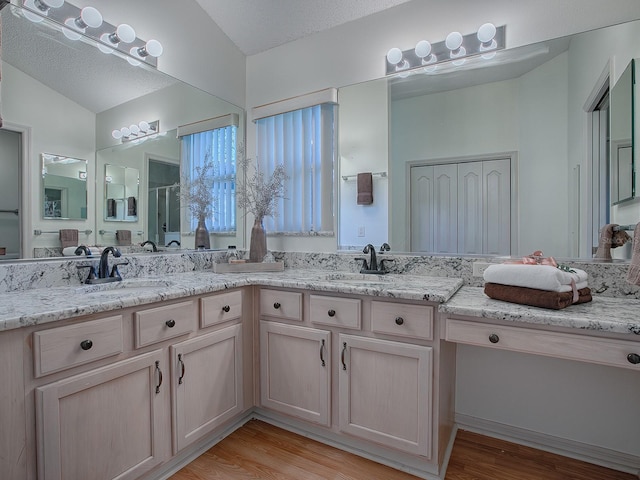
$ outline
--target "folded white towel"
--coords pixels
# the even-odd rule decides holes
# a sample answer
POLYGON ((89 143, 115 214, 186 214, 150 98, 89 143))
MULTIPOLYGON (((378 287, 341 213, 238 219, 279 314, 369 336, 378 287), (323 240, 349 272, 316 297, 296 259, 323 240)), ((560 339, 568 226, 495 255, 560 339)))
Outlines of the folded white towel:
POLYGON ((575 288, 579 289, 588 287, 588 274, 583 270, 572 268, 576 273, 567 272, 553 266, 546 265, 505 264, 495 264, 489 266, 484 272, 483 277, 486 282, 531 288, 549 291, 562 292, 573 291, 572 281, 575 285, 575 288))
MULTIPOLYGON (((63 256, 75 256, 75 250, 79 247, 75 246, 70 246, 72 247, 65 247, 62 252, 63 256)), ((94 246, 90 246, 92 247, 88 247, 91 252, 92 255, 100 255, 102 250, 101 248, 94 246)))

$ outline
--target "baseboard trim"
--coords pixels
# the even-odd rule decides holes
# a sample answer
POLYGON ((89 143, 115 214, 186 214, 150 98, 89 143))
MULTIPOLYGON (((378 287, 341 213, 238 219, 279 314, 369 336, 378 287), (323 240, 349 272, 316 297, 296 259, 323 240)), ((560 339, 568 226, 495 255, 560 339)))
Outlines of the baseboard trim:
POLYGON ((640 480, 640 457, 584 443, 529 430, 463 414, 455 414, 455 421, 460 429, 469 431, 546 451, 631 474, 636 475, 640 480))

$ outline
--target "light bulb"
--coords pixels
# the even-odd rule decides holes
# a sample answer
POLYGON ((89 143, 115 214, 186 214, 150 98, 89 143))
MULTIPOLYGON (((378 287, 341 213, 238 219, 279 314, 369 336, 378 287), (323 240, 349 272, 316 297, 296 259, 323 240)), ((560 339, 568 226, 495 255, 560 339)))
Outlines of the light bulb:
POLYGON ((69 39, 75 41, 80 39, 81 35, 75 31, 78 30, 73 18, 67 18, 64 23, 66 27, 63 27, 62 30, 63 34, 69 39))
POLYGON ((494 38, 496 34, 496 27, 491 23, 485 23, 479 28, 477 33, 477 37, 480 42, 484 44, 490 44, 494 38))
POLYGON ((112 43, 119 43, 120 41, 124 43, 130 43, 134 41, 136 37, 135 31, 130 25, 126 24, 120 24, 114 33, 110 35, 112 43))
POLYGON ((104 43, 110 44, 109 34, 105 33, 100 36, 100 41, 103 42, 103 43, 97 43, 97 48, 101 51, 106 54, 110 54, 114 52, 114 49, 107 46, 103 44, 104 43))
POLYGON ((49 8, 57 8, 61 7, 64 3, 64 0, 34 0, 34 5, 40 10, 44 12, 48 12, 49 8))
POLYGON ((153 39, 146 42, 145 46, 135 49, 138 56, 143 58, 147 56, 158 57, 163 54, 163 48, 160 42, 153 39))
POLYGON ((426 41, 427 40, 422 40, 416 44, 415 51, 416 56, 420 58, 424 58, 430 55, 431 53, 432 48, 430 42, 426 41))
POLYGON ((458 32, 451 32, 446 36, 445 44, 448 49, 452 51, 458 50, 462 45, 463 40, 463 36, 458 32))
POLYGON ((131 134, 134 135, 138 135, 140 132, 140 128, 135 124, 131 124, 129 128, 131 134))
POLYGON ((141 132, 146 133, 149 131, 150 127, 149 123, 145 121, 140 121, 142 122, 139 122, 138 126, 141 132))
POLYGON ((96 28, 100 27, 103 22, 103 18, 99 11, 93 7, 89 7, 82 8, 80 17, 75 19, 76 25, 81 29, 86 29, 87 27, 96 28))
POLYGON ((122 130, 117 129, 112 131, 112 137, 117 140, 119 140, 121 139, 123 135, 121 131, 122 130))
POLYGON ((123 137, 129 137, 131 133, 130 129, 127 127, 122 127, 120 130, 122 134, 123 137))
POLYGON ((386 57, 388 62, 393 65, 396 65, 401 62, 403 56, 402 51, 398 48, 394 47, 389 50, 386 57))
MULTIPOLYGON (((133 66, 140 66, 141 64, 141 62, 130 57, 127 57, 126 60, 133 66)), ((130 54, 136 57, 138 56, 137 53, 137 49, 138 48, 134 47, 130 49, 130 54)))
MULTIPOLYGON (((25 0, 24 5, 27 8, 22 10, 22 12, 25 18, 34 23, 39 23, 43 21, 43 17, 28 10, 27 9, 32 10, 36 10, 37 8, 35 5, 34 0, 25 0)), ((43 12, 43 15, 46 15, 46 12, 43 12)))

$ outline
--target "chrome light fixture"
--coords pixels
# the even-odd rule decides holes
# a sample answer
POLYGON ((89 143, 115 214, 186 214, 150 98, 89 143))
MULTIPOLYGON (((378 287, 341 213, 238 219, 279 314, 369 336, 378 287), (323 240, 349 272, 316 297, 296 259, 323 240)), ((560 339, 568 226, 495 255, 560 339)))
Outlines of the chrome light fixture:
POLYGON ((484 59, 490 59, 494 57, 497 51, 505 48, 505 26, 497 27, 490 23, 485 23, 478 29, 477 33, 463 35, 459 32, 451 32, 444 41, 433 44, 426 40, 419 41, 414 48, 403 51, 396 47, 389 50, 386 57, 386 75, 394 75, 405 77, 412 73, 430 73, 435 72, 440 64, 450 62, 455 66, 459 66, 465 63, 466 59, 472 57, 480 57, 484 59))
POLYGON ((107 54, 114 54, 122 58, 129 60, 131 64, 137 65, 146 64, 157 68, 157 59, 163 52, 162 44, 156 40, 145 41, 136 37, 135 29, 124 22, 116 27, 104 21, 102 15, 96 8, 88 6, 81 9, 63 0, 22 0, 22 8, 15 8, 14 12, 35 23, 42 23, 53 30, 62 31, 66 38, 73 41, 82 40, 95 46, 107 54))
POLYGON ((112 131, 112 137, 117 140, 120 140, 124 143, 144 139, 147 137, 151 137, 159 133, 159 120, 151 122, 142 121, 137 124, 133 124, 116 129, 112 131))

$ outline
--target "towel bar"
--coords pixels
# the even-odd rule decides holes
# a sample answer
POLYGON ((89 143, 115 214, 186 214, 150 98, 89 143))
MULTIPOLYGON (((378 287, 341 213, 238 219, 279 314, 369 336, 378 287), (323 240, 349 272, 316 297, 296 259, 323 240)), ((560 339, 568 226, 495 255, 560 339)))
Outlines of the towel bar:
MULTIPOLYGON (((372 175, 374 176, 387 177, 387 172, 385 171, 381 171, 383 172, 373 172, 372 175)), ((357 176, 357 174, 353 174, 355 175, 343 175, 342 178, 345 181, 352 178, 356 178, 357 176)))
POLYGON ((636 225, 630 225, 619 225, 613 228, 614 231, 622 231, 626 230, 631 231, 635 229, 636 225))
MULTIPOLYGON (((54 231, 43 231, 38 229, 34 229, 34 235, 51 234, 58 234, 59 232, 58 230, 54 231)), ((93 231, 88 229, 89 230, 80 231, 80 233, 84 233, 85 235, 89 235, 93 233, 93 231)))

